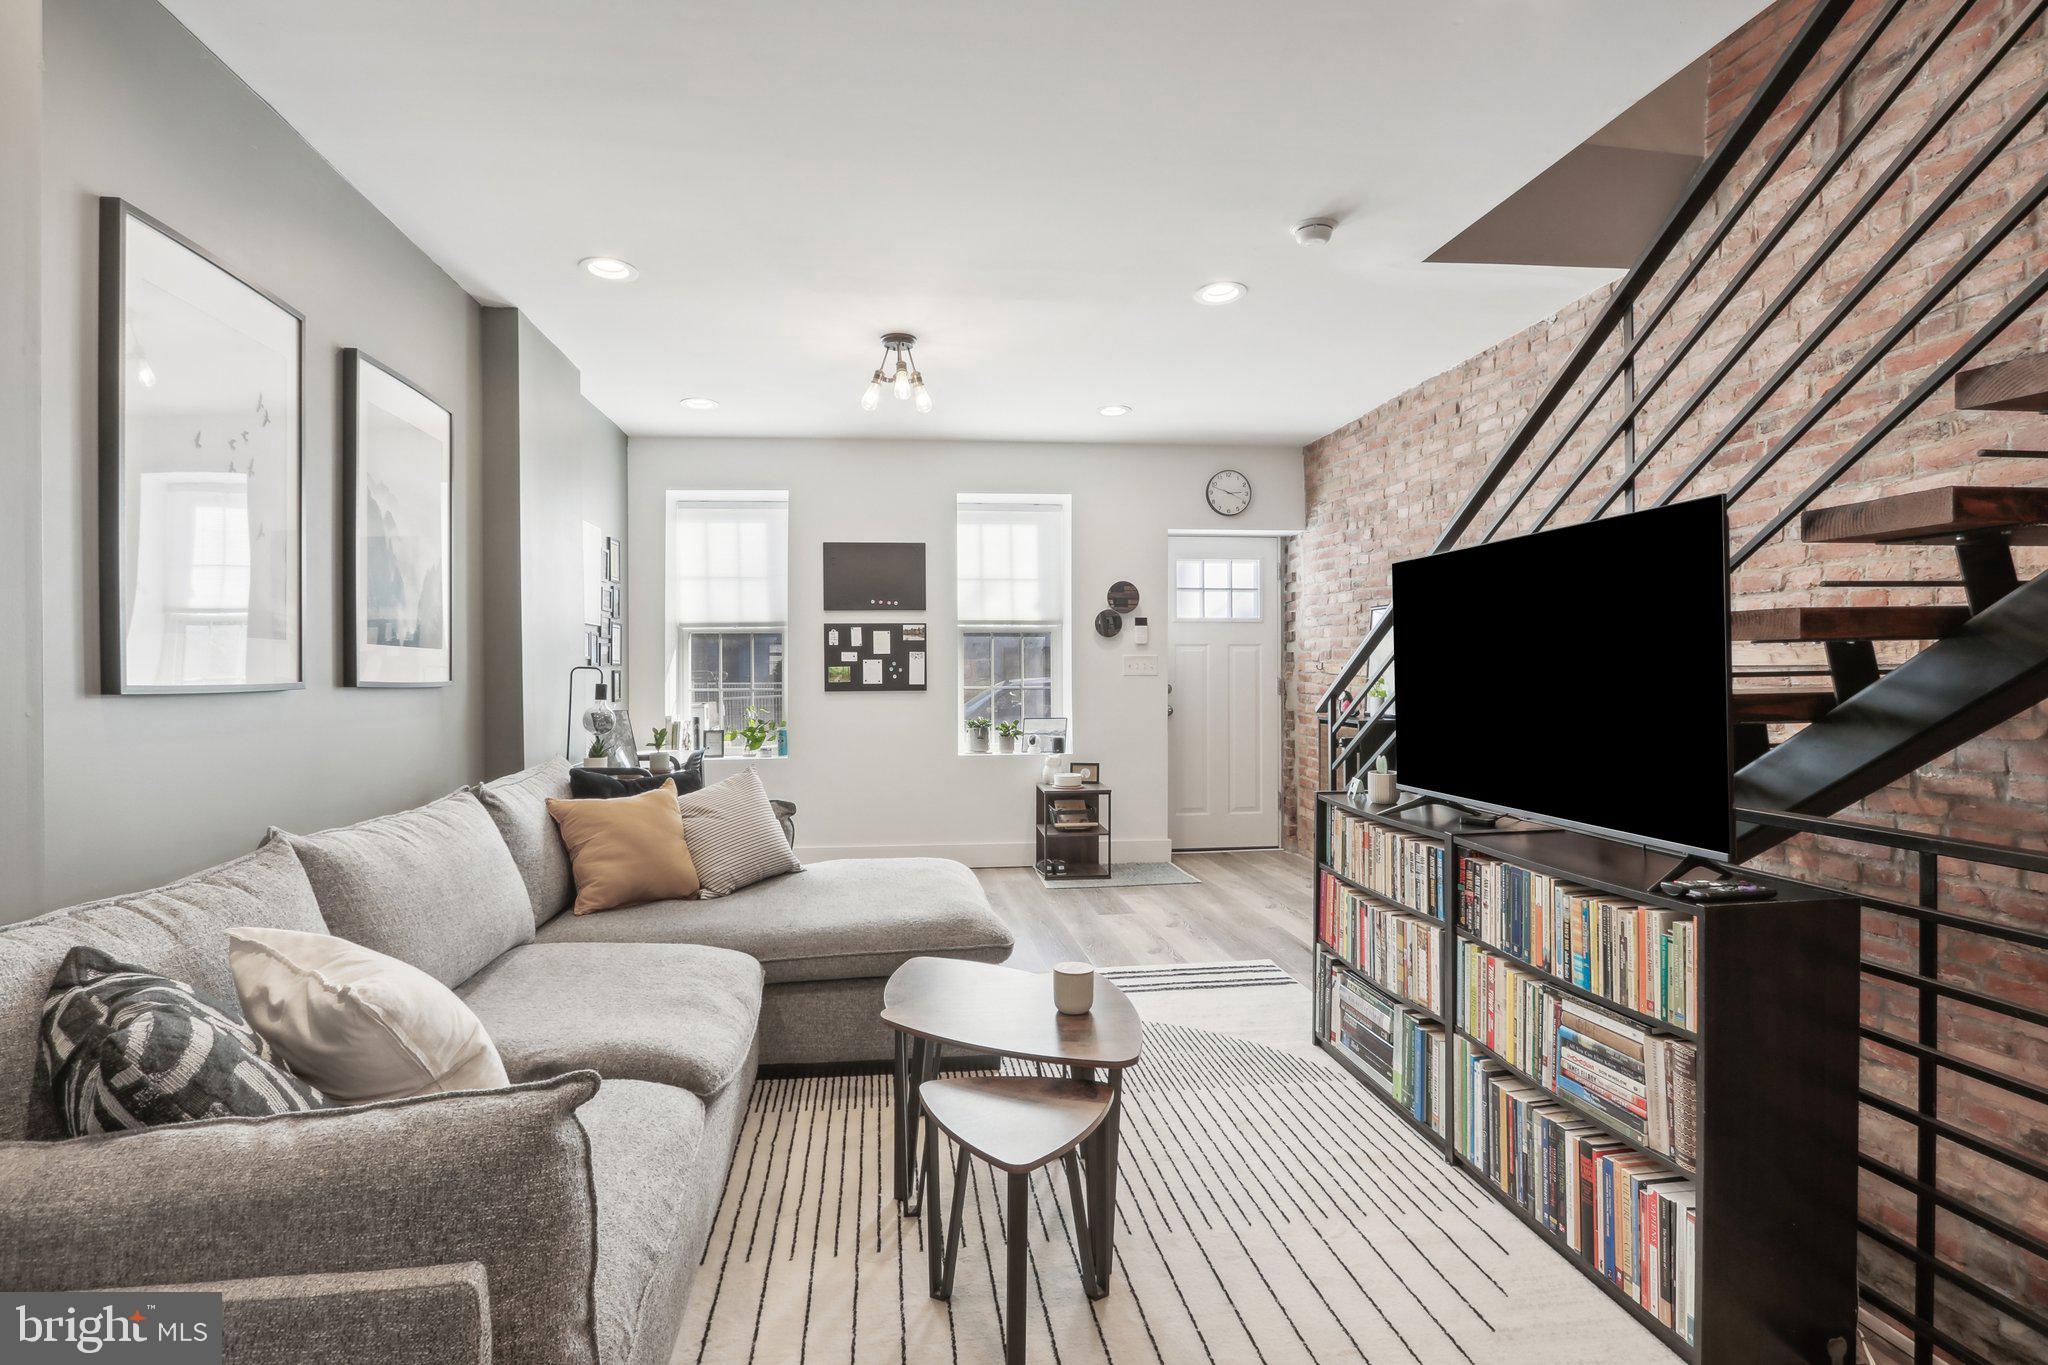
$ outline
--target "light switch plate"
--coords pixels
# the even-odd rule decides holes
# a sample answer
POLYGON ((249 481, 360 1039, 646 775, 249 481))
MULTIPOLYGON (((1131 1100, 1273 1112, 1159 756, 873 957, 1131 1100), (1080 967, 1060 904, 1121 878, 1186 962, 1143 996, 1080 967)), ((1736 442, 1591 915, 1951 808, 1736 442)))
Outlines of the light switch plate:
POLYGON ((1127 654, 1123 656, 1124 677, 1159 677, 1158 655, 1154 654, 1127 654))

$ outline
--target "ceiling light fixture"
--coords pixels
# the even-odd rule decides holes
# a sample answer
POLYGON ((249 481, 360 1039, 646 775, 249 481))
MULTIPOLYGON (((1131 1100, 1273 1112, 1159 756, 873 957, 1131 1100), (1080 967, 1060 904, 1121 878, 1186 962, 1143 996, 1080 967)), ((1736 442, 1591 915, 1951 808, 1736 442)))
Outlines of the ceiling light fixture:
POLYGON ((1133 410, 1129 405, 1121 404, 1108 404, 1097 409, 1100 415, 1113 418, 1128 415, 1133 410))
POLYGON ((872 412, 878 408, 885 384, 892 387, 898 399, 913 399, 918 413, 929 413, 932 408, 932 400, 923 376, 916 366, 913 354, 916 337, 910 333, 892 332, 881 336, 884 354, 860 400, 861 409, 872 412))
POLYGON ((679 401, 683 407, 699 411, 708 411, 716 409, 720 406, 718 401, 707 397, 687 397, 679 401))
POLYGON ((1195 299, 1202 304, 1214 306, 1228 304, 1244 297, 1249 290, 1244 284, 1233 281, 1217 281, 1202 286, 1194 292, 1195 299))
POLYGON ((606 256, 592 256, 579 261, 580 266, 597 279, 613 282, 631 281, 640 275, 638 269, 622 259, 606 256))

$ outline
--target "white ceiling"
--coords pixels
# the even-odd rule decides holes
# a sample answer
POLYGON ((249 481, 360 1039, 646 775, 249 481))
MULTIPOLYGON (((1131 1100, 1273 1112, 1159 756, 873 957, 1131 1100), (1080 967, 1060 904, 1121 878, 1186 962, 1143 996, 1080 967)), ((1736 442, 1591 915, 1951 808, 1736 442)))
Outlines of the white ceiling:
POLYGON ((483 301, 517 305, 581 367, 587 395, 629 433, 1097 440, 1302 441, 1324 433, 1612 278, 1610 271, 1420 263, 1430 253, 1762 8, 1757 0, 1299 0, 1285 4, 1222 0, 677 3, 673 0, 163 0, 418 244, 483 301), (872 415, 856 406, 883 330, 915 331, 937 409, 924 417, 890 398, 872 415), (638 282, 606 285, 576 268, 591 254, 621 255, 643 271, 638 282), (1291 225, 1326 212, 1342 219, 1329 249, 1296 247, 1291 225), (1190 291, 1215 278, 1245 281, 1250 296, 1225 308, 1196 305, 1190 291), (681 409, 688 394, 720 400, 711 414, 681 409), (1121 420, 1095 414, 1112 401, 1135 407, 1121 420))

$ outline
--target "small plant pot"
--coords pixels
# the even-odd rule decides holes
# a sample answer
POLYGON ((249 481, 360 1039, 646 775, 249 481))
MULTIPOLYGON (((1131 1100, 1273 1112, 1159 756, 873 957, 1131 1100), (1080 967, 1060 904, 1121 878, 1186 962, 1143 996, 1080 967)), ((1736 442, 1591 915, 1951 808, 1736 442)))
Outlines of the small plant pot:
POLYGON ((609 766, 609 758, 605 756, 586 756, 582 761, 582 767, 593 769, 602 769, 609 766))
POLYGON ((997 740, 999 747, 998 752, 1005 754, 1013 754, 1015 750, 1017 737, 1009 735, 998 735, 997 740))
POLYGON ((989 732, 984 729, 969 729, 967 733, 968 751, 971 753, 984 754, 989 751, 989 732))
POLYGON ((1400 797, 1396 773, 1391 771, 1382 772, 1376 770, 1367 773, 1367 796, 1370 803, 1376 805, 1385 805, 1394 803, 1400 797))
POLYGON ((672 774, 675 765, 672 756, 662 751, 656 751, 647 758, 646 765, 650 773, 658 776, 672 774))

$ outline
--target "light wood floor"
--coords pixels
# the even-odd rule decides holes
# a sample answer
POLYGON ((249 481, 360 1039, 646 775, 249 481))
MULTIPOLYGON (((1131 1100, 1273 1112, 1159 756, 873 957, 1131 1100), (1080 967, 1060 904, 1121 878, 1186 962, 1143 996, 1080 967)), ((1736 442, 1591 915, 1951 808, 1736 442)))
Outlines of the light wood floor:
POLYGON ((1030 868, 1007 868, 976 871, 994 908, 1016 934, 1017 944, 1008 965, 1027 970, 1045 970, 1058 961, 1080 960, 1103 966, 1271 959, 1305 984, 1311 971, 1311 864, 1302 857, 1278 851, 1176 854, 1175 863, 1202 880, 1200 884, 1114 889, 1045 889, 1030 868))

